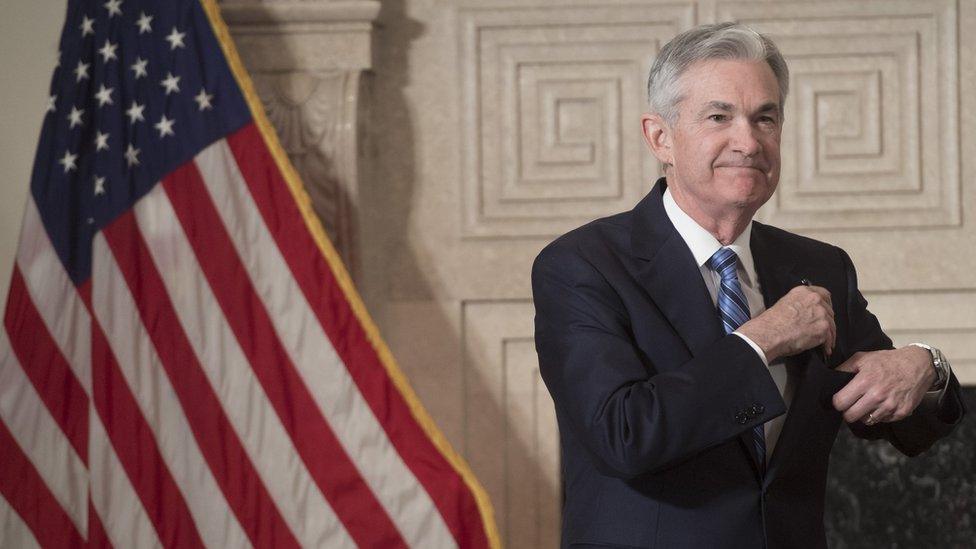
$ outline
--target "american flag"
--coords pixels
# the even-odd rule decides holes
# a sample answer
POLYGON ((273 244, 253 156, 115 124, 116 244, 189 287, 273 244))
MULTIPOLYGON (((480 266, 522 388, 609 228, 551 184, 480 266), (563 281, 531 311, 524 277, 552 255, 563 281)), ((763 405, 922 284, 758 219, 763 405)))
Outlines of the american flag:
POLYGON ((231 547, 485 547, 499 544, 487 498, 460 457, 452 450, 418 402, 376 331, 271 129, 212 0, 70 0, 53 77, 0 338, 0 546, 231 547))

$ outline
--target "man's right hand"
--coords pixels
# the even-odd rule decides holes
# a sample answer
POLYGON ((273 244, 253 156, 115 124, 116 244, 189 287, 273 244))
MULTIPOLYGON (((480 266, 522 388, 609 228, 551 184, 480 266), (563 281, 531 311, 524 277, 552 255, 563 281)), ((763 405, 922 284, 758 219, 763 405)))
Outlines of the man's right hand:
POLYGON ((770 363, 780 357, 792 355, 823 344, 827 355, 831 354, 834 348, 836 336, 836 328, 830 294, 825 288, 814 286, 797 286, 785 295, 771 307, 761 314, 740 326, 736 331, 746 336, 762 349, 770 363))

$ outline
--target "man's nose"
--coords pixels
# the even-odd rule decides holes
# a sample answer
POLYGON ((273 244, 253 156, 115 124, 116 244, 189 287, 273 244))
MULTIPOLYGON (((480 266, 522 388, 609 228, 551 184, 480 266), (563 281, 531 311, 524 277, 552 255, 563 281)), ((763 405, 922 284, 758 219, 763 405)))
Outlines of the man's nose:
POLYGON ((747 120, 738 120, 732 127, 731 147, 733 151, 738 152, 748 157, 754 156, 763 150, 757 135, 757 128, 747 120))

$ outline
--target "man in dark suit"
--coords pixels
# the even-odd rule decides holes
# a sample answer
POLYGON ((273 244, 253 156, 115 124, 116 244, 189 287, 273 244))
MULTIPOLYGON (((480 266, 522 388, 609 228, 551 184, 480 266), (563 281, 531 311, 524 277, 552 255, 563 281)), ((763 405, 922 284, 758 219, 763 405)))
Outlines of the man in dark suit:
POLYGON ((737 24, 698 27, 677 37, 662 49, 648 80, 650 112, 641 118, 647 147, 664 166, 664 176, 633 210, 592 222, 557 239, 541 252, 532 268, 537 347, 542 375, 555 401, 560 432, 564 498, 562 546, 797 548, 826 546, 823 518, 828 457, 842 418, 859 437, 886 439, 906 455, 917 455, 952 430, 964 414, 958 384, 939 350, 915 345, 894 349, 859 291, 853 265, 844 250, 752 221, 755 211, 773 195, 779 178, 779 145, 788 80, 786 64, 769 39, 737 24))

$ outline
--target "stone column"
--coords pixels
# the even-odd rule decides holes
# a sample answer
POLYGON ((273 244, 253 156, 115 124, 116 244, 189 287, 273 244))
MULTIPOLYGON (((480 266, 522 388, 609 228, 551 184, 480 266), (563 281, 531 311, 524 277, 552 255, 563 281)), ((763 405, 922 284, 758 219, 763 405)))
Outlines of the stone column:
POLYGON ((361 161, 365 132, 359 129, 366 119, 367 71, 372 69, 374 60, 373 31, 380 4, 377 0, 328 1, 324 0, 222 0, 221 10, 268 115, 312 199, 315 210, 355 280, 358 271, 357 216, 359 189, 366 176, 361 161))

